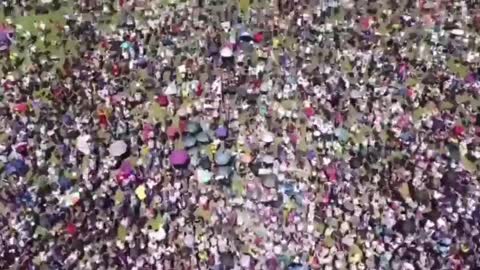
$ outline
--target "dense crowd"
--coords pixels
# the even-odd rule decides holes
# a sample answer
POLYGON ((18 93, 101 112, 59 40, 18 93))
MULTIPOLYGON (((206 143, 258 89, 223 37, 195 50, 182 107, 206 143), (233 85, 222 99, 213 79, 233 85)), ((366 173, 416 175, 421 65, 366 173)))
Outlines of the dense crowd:
POLYGON ((479 45, 480 15, 476 1, 363 1, 337 0, 239 1, 234 3, 143 1, 80 1, 70 8, 67 1, 20 1, 2 6, 6 21, 0 28, 0 96, 0 269, 323 269, 480 269, 480 168, 480 92, 479 45), (39 16, 31 29, 15 23, 15 17, 56 12, 67 9, 61 21, 39 16))

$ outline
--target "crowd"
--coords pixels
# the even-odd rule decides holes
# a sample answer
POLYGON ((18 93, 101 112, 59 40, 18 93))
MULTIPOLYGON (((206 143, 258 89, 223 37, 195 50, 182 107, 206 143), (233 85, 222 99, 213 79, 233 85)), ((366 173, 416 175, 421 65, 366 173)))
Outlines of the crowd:
MULTIPOLYGON (((14 23, 15 16, 33 16, 39 10, 23 0, 17 5, 3 5, 6 21, 0 29, 1 78, 0 140, 0 269, 295 269, 480 269, 480 97, 479 41, 480 15, 476 1, 391 1, 339 0, 239 1, 234 4, 209 1, 135 1, 118 1, 80 1, 70 8, 67 2, 54 1, 56 6, 69 10, 63 22, 35 20, 34 31, 14 23)), ((48 14, 52 2, 43 0, 41 5, 48 14)))

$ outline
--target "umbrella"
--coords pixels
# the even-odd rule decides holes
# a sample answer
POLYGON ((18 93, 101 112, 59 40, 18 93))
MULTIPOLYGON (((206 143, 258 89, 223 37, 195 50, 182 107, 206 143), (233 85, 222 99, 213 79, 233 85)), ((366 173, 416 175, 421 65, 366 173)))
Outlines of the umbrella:
POLYGON ((265 132, 262 137, 262 141, 266 143, 272 143, 274 140, 274 136, 273 134, 269 132, 265 132))
POLYGON ((201 158, 199 162, 199 166, 204 169, 206 170, 210 168, 211 167, 211 163, 210 159, 206 156, 205 156, 201 158))
POLYGON ((349 132, 344 128, 338 128, 335 130, 335 134, 338 139, 342 141, 347 141, 349 137, 349 132))
POLYGON ((264 36, 262 32, 259 32, 255 34, 253 38, 256 43, 260 43, 264 40, 264 36))
POLYGON ((252 34, 247 31, 245 31, 241 33, 239 37, 240 40, 245 42, 249 42, 253 40, 252 34))
POLYGON ((215 132, 216 137, 220 139, 224 139, 228 137, 228 130, 227 128, 222 126, 223 127, 219 127, 215 132))
POLYGON ((210 179, 211 181, 213 175, 212 174, 210 171, 201 169, 197 169, 196 174, 197 180, 201 183, 205 183, 203 184, 210 182, 210 179))
POLYGON ((463 36, 464 34, 464 30, 460 29, 453 29, 452 31, 451 29, 451 34, 455 35, 456 36, 463 36))
POLYGON ((179 109, 178 110, 177 112, 178 116, 183 117, 184 117, 188 114, 187 110, 183 107, 179 109))
POLYGON ((207 133, 202 131, 203 132, 198 133, 196 137, 196 140, 201 143, 208 143, 210 142, 210 138, 208 134, 207 133))
POLYGON ((221 253, 220 258, 220 260, 225 269, 233 269, 235 265, 235 256, 233 253, 229 252, 225 253, 221 253))
POLYGON ((17 112, 21 113, 25 113, 28 109, 28 104, 24 102, 20 103, 19 103, 14 106, 14 110, 17 112))
POLYGON ((308 107, 304 109, 304 111, 305 115, 309 118, 314 116, 315 115, 315 111, 312 107, 308 107))
POLYGON ((124 49, 129 49, 131 46, 132 45, 128 42, 124 42, 121 44, 121 48, 124 49))
POLYGON ((351 159, 349 163, 350 163, 350 165, 353 169, 357 169, 361 167, 362 163, 362 160, 360 158, 356 157, 355 157, 351 159))
POLYGON ((161 107, 167 107, 169 104, 169 100, 167 96, 165 95, 160 95, 156 100, 161 107))
POLYGON ((274 157, 270 155, 265 155, 267 156, 264 156, 262 160, 264 162, 262 163, 268 164, 269 164, 269 165, 274 163, 275 158, 274 157))
POLYGON ((187 151, 183 150, 174 150, 171 154, 169 160, 170 158, 170 163, 174 166, 184 166, 188 164, 190 160, 189 156, 187 151))
POLYGON ((90 153, 90 144, 89 146, 90 135, 82 135, 77 138, 76 147, 79 151, 86 155, 89 155, 90 153))
POLYGON ((232 155, 228 152, 218 152, 215 158, 215 163, 216 161, 217 165, 223 166, 228 164, 232 158, 232 155))
POLYGON ((195 137, 188 135, 183 138, 183 143, 186 148, 190 148, 196 145, 196 141, 195 137))
POLYGON ((233 57, 233 52, 231 48, 227 46, 226 46, 221 49, 220 54, 222 57, 227 58, 233 57))
POLYGON ((173 139, 177 137, 178 133, 179 133, 177 128, 173 126, 169 126, 171 127, 168 127, 166 132, 168 137, 171 139, 173 139))
POLYGON ((230 178, 231 174, 232 174, 233 170, 230 166, 221 166, 220 168, 219 166, 217 173, 216 178, 230 178))
POLYGON ((169 96, 173 95, 177 95, 178 93, 178 89, 176 85, 175 81, 172 81, 167 87, 164 92, 165 95, 169 96))
POLYGON ((78 192, 75 192, 68 194, 63 197, 61 201, 63 203, 61 203, 64 207, 68 207, 76 204, 80 199, 80 193, 78 192))
POLYGON ((190 121, 187 125, 186 131, 191 134, 195 134, 199 132, 201 129, 201 125, 197 122, 190 121))
POLYGON ((30 168, 28 166, 23 160, 17 159, 10 161, 6 166, 5 170, 8 176, 12 175, 25 176, 30 168))
POLYGON ((274 188, 276 186, 278 179, 277 175, 273 174, 267 174, 269 175, 264 175, 262 178, 262 183, 265 187, 270 188, 274 188))
POLYGON ((126 153, 127 149, 127 145, 124 141, 120 140, 117 140, 110 145, 109 150, 109 151, 112 156, 120 156, 126 153))
POLYGON ((242 162, 247 164, 251 162, 252 160, 252 159, 251 155, 247 154, 243 154, 241 157, 241 160, 242 162))

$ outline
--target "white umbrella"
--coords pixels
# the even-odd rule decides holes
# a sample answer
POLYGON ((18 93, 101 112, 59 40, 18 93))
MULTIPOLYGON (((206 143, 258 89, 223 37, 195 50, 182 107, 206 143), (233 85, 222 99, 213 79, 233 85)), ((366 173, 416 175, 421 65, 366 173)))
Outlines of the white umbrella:
POLYGON ((156 231, 151 231, 149 234, 149 236, 158 241, 162 241, 166 237, 166 233, 164 229, 162 228, 160 228, 156 231))
POLYGON ((86 155, 89 155, 90 153, 90 146, 89 142, 90 138, 90 135, 82 135, 77 138, 76 144, 76 148, 81 152, 86 155))
POLYGON ((121 140, 117 140, 110 145, 109 150, 110 154, 113 156, 120 156, 124 154, 127 150, 127 144, 123 141, 121 140))
POLYGON ((222 48, 220 52, 220 55, 225 58, 228 58, 233 56, 233 52, 231 48, 227 46, 226 46, 222 48))
POLYGON ((204 184, 209 182, 212 178, 213 174, 209 171, 201 169, 198 169, 196 173, 197 173, 197 179, 200 183, 204 183, 204 184))
POLYGON ((459 36, 463 36, 464 34, 464 30, 460 29, 454 29, 450 31, 452 32, 451 33, 454 35, 459 36))
POLYGON ((262 161, 267 164, 273 164, 275 159, 274 158, 274 157, 270 155, 267 155, 263 157, 262 161))
POLYGON ((183 117, 187 115, 187 111, 186 108, 183 107, 181 108, 177 111, 178 116, 183 117))
POLYGON ((436 7, 436 5, 433 1, 430 1, 426 2, 423 6, 424 9, 432 9, 436 7))
POLYGON ((61 204, 65 207, 69 207, 76 204, 80 199, 80 193, 78 192, 74 192, 69 194, 68 194, 63 197, 61 201, 61 204))
POLYGON ((172 81, 167 87, 164 92, 165 95, 177 95, 178 93, 178 91, 175 81, 172 81))
POLYGON ((273 134, 269 132, 265 132, 263 136, 262 137, 262 141, 266 143, 272 143, 274 140, 274 136, 273 134))
POLYGON ((250 259, 251 259, 249 255, 243 254, 240 259, 240 263, 242 267, 247 268, 251 267, 250 266, 250 259))

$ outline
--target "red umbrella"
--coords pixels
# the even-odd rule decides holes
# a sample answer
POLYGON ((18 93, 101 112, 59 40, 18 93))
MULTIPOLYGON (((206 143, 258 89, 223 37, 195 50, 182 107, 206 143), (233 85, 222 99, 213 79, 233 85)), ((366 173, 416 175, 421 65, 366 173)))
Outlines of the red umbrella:
POLYGON ((183 133, 186 129, 188 123, 187 120, 182 119, 180 120, 179 121, 179 125, 178 127, 179 131, 183 133))
POLYGON ((362 17, 360 20, 360 26, 362 30, 362 31, 366 31, 370 29, 371 25, 371 21, 370 17, 362 17))
POLYGON ((333 165, 326 167, 325 173, 330 181, 332 182, 336 182, 337 178, 337 170, 333 165))
POLYGON ((75 225, 71 223, 69 223, 66 227, 66 232, 71 235, 74 235, 76 233, 77 229, 75 225))
POLYGON ((168 127, 166 132, 168 137, 171 139, 175 139, 177 137, 178 133, 179 133, 177 128, 173 126, 169 126, 171 127, 168 127))
POLYGON ((157 100, 158 104, 163 107, 167 107, 169 104, 169 100, 167 96, 163 95, 159 96, 158 95, 157 100))
POLYGON ((144 141, 145 141, 153 137, 153 133, 154 129, 152 125, 150 124, 145 124, 143 129, 142 132, 142 136, 144 141))
POLYGON ((263 41, 264 37, 263 33, 261 32, 259 32, 255 34, 253 38, 256 43, 261 43, 263 41))
POLYGON ((25 113, 28 109, 28 104, 26 103, 19 103, 14 106, 14 110, 17 112, 21 113, 25 113))
POLYGON ((312 107, 308 107, 304 109, 304 111, 305 115, 309 118, 314 116, 315 114, 315 112, 313 108, 312 107))
POLYGON ((464 135, 465 129, 464 127, 460 125, 456 125, 453 130, 454 134, 458 137, 462 137, 464 135))

